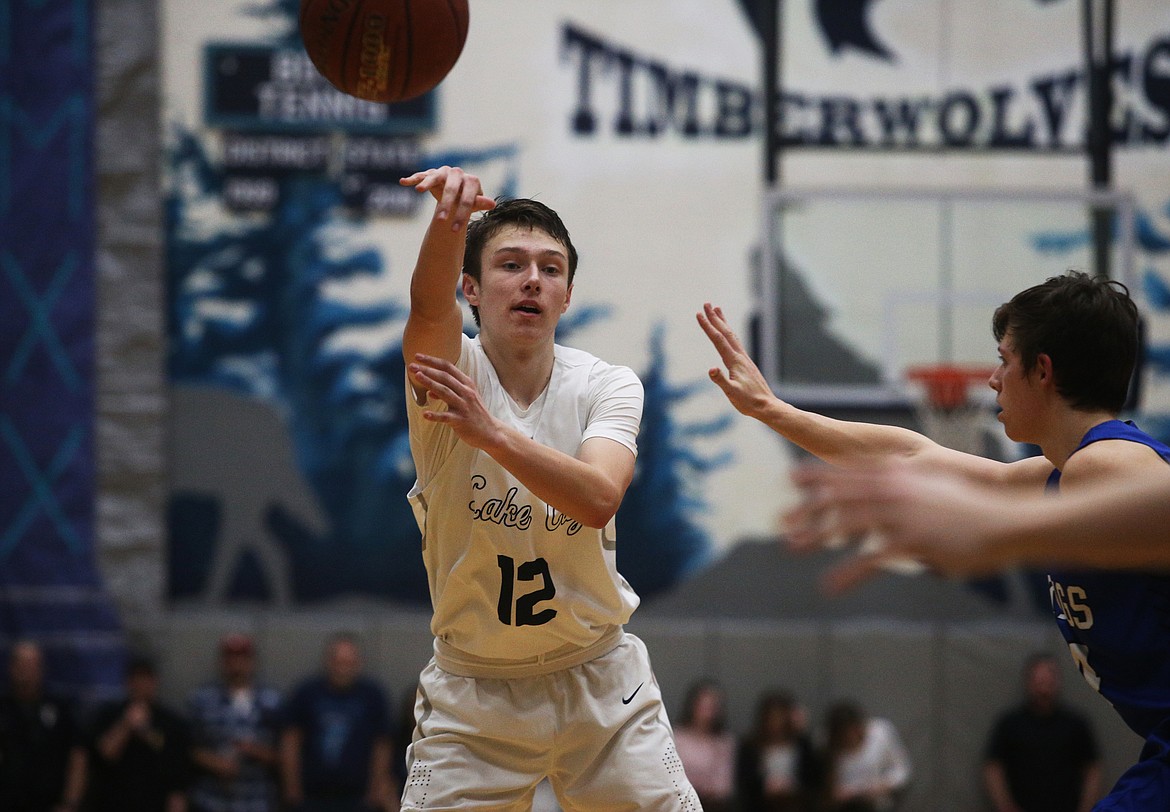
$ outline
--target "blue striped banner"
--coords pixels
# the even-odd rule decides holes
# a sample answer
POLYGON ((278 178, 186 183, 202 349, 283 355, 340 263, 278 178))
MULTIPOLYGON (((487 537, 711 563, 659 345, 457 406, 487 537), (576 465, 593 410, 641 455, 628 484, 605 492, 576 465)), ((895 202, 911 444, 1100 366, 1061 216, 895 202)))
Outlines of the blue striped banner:
POLYGON ((118 617, 98 575, 94 542, 95 465, 94 454, 94 340, 95 316, 93 139, 94 79, 90 0, 0 0, 0 653, 20 638, 36 639, 44 646, 50 686, 85 701, 109 696, 120 688, 123 645, 118 617))

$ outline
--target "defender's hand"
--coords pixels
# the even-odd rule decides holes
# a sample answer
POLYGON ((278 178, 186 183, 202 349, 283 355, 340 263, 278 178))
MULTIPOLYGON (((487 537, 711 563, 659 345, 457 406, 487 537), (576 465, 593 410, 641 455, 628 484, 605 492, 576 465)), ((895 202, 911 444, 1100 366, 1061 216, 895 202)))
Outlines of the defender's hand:
POLYGON ((710 379, 719 386, 735 408, 747 416, 758 417, 775 398, 770 386, 762 373, 752 360, 736 335, 731 329, 720 308, 707 303, 696 316, 699 324, 718 352, 727 372, 716 366, 709 370, 710 379))
POLYGON ((839 546, 841 540, 875 533, 883 542, 878 550, 861 549, 829 571, 826 580, 830 592, 844 591, 887 569, 892 561, 911 559, 940 574, 955 577, 986 575, 1007 566, 1009 552, 995 544, 1001 530, 997 504, 1004 498, 961 478, 913 468, 899 463, 866 468, 846 469, 814 464, 797 468, 792 477, 804 494, 803 502, 785 515, 788 544, 797 550, 839 546))

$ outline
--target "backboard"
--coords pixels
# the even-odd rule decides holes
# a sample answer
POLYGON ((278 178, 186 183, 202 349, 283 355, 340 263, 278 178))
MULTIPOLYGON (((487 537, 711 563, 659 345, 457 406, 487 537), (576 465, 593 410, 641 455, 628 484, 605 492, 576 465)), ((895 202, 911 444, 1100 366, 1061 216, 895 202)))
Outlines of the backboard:
POLYGON ((1092 270, 1091 214, 1095 209, 1108 208, 1118 220, 1110 273, 1134 289, 1133 202, 1127 194, 1078 191, 984 189, 787 189, 770 191, 764 196, 761 251, 756 281, 759 305, 753 329, 753 352, 780 397, 811 407, 908 407, 914 402, 905 374, 909 367, 941 364, 994 365, 997 354, 990 321, 995 308, 1023 289, 1070 270, 1092 270))

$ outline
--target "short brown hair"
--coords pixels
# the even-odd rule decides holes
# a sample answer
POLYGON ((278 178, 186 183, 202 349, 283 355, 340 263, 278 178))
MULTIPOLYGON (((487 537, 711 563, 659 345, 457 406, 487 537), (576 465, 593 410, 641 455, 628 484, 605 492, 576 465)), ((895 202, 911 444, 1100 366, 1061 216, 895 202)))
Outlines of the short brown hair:
MULTIPOLYGON (((463 272, 479 282, 482 271, 482 253, 488 241, 505 227, 512 226, 542 231, 563 245, 568 255, 568 285, 572 284, 579 258, 567 229, 559 216, 554 210, 540 202, 526 198, 498 198, 496 207, 483 213, 468 225, 466 239, 463 272)), ((476 325, 480 323, 477 307, 472 305, 471 309, 476 325)))
POLYGON ((1033 369, 1040 353, 1051 357, 1057 390, 1072 407, 1085 410, 1100 409, 1115 413, 1124 408, 1139 349, 1139 314, 1126 286, 1118 281, 1071 271, 1020 292, 996 310, 993 319, 993 334, 998 342, 1010 333, 1013 350, 1019 354, 1025 373, 1033 369))

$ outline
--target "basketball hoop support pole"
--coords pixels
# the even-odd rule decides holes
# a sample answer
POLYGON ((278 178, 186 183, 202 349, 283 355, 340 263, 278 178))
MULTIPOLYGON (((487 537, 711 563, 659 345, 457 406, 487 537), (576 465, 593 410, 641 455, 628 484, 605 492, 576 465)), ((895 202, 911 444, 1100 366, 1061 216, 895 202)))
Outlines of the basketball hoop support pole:
MULTIPOLYGON (((763 114, 763 152, 764 200, 768 200, 781 183, 781 141, 779 137, 779 104, 781 81, 780 55, 781 50, 780 25, 782 0, 758 0, 760 31, 762 42, 763 114)), ((759 299, 763 304, 754 316, 756 328, 752 332, 753 346, 749 348, 758 364, 773 378, 778 377, 783 360, 779 348, 779 336, 775 326, 775 320, 763 312, 763 308, 776 308, 784 295, 784 274, 776 272, 771 263, 774 236, 770 208, 765 204, 761 209, 761 247, 757 261, 757 280, 759 299)))
MULTIPOLYGON (((1083 0, 1082 7, 1084 51, 1088 93, 1088 121, 1086 151, 1090 166, 1090 180, 1095 191, 1109 191, 1112 181, 1112 127, 1110 119, 1113 103, 1112 80, 1114 25, 1114 0, 1083 0)), ((1094 271, 1096 275, 1107 278, 1111 275, 1111 259, 1110 254, 1113 212, 1103 205, 1092 208, 1092 224, 1094 271)))
POLYGON ((781 84, 779 27, 782 0, 762 0, 763 63, 764 123, 764 179, 767 186, 773 189, 780 181, 780 141, 777 131, 778 126, 779 98, 781 84))

